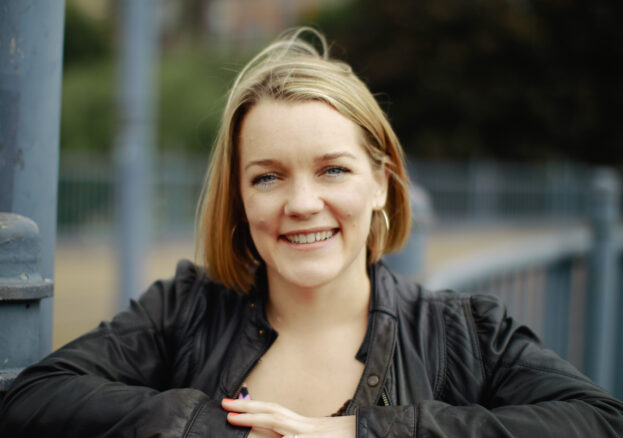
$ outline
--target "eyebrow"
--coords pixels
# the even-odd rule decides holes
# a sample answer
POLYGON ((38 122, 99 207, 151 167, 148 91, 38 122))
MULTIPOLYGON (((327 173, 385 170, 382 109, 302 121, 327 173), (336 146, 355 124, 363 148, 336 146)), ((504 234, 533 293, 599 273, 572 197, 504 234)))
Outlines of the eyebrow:
MULTIPOLYGON (((325 162, 334 160, 340 158, 347 158, 356 159, 355 155, 349 152, 344 151, 342 152, 328 153, 314 159, 314 161, 319 162, 325 162)), ((273 166, 279 163, 279 160, 273 159, 261 159, 259 160, 254 160, 250 162, 246 165, 244 169, 246 170, 250 167, 255 165, 258 166, 264 166, 266 167, 273 166)))
POLYGON ((342 152, 338 152, 325 154, 315 160, 315 161, 322 162, 330 161, 336 159, 344 157, 347 158, 356 159, 355 155, 349 152, 344 151, 342 152))

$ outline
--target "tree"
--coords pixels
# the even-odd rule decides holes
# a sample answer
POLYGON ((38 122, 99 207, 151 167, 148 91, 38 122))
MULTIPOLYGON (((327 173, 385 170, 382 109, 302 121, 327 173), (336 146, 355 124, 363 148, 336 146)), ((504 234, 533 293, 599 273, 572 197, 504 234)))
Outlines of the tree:
POLYGON ((623 11, 623 3, 604 0, 481 0, 466 2, 459 0, 359 0, 311 19, 336 43, 337 54, 346 58, 380 98, 408 152, 417 156, 455 158, 484 157, 519 160, 563 159, 602 163, 623 162, 623 132, 618 129, 619 115, 623 113, 623 33, 617 21, 623 11))

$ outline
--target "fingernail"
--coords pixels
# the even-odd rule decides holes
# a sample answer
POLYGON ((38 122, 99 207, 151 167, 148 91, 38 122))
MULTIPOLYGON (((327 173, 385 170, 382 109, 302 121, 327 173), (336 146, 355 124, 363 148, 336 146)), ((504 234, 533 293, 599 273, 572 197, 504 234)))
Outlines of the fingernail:
POLYGON ((224 398, 223 401, 226 402, 230 402, 234 401, 234 399, 228 398, 224 398))
POLYGON ((228 415, 231 416, 236 416, 240 414, 238 413, 230 412, 228 415))

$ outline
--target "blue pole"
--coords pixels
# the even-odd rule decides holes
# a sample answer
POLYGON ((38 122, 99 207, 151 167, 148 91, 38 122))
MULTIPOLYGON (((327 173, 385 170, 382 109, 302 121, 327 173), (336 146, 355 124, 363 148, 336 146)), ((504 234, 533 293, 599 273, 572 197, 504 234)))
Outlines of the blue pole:
MULTIPOLYGON (((28 217, 35 221, 40 229, 41 241, 41 274, 46 278, 53 279, 56 226, 59 144, 64 16, 65 0, 3 0, 0 8, 0 212, 12 212, 28 217)), ((42 357, 51 351, 52 341, 52 298, 42 300, 39 320, 40 344, 38 356, 42 357)))
MULTIPOLYGON (((619 305, 617 315, 623 315, 623 253, 619 246, 619 251, 617 264, 618 270, 618 276, 617 291, 619 299, 619 305)), ((623 367, 623 322, 619 317, 617 331, 617 350, 616 369, 620 371, 623 367)), ((616 384, 614 394, 618 399, 623 400, 623 373, 619 372, 616 375, 616 384)))
POLYGON ((146 0, 122 0, 121 5, 121 26, 120 53, 119 140, 116 152, 118 197, 119 201, 118 212, 119 261, 118 268, 120 283, 119 308, 127 307, 130 299, 138 296, 144 287, 144 264, 151 227, 152 207, 151 197, 155 115, 154 106, 155 61, 157 50, 157 13, 160 1, 146 0))
POLYGON ((615 231, 619 216, 618 200, 619 192, 618 180, 615 172, 609 169, 599 169, 595 175, 590 196, 589 212, 591 216, 593 232, 594 245, 590 258, 589 282, 586 306, 587 312, 584 360, 586 374, 607 390, 613 393, 616 374, 615 362, 616 358, 617 306, 617 287, 615 231))

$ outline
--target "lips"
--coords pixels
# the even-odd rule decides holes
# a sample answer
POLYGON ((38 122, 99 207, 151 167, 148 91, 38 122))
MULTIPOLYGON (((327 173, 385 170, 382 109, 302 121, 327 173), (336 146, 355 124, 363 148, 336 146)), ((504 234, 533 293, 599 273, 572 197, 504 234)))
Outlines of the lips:
POLYGON ((290 243, 299 244, 309 244, 318 242, 326 240, 332 237, 337 233, 337 229, 332 229, 334 230, 329 230, 313 232, 305 233, 297 233, 289 234, 284 236, 290 243))

